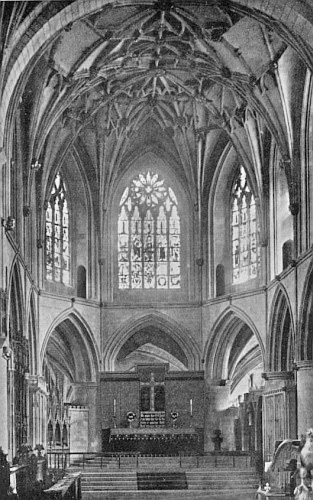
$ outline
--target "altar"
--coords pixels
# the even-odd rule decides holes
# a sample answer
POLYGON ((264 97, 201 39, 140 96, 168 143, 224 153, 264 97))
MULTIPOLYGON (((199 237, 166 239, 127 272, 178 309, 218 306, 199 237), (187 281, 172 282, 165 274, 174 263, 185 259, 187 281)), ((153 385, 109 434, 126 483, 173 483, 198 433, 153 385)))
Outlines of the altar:
POLYGON ((117 428, 111 429, 109 441, 111 451, 115 452, 136 453, 154 455, 166 455, 195 454, 199 452, 201 439, 199 434, 196 429, 188 428, 152 428, 148 429, 144 428, 117 428))
POLYGON ((136 371, 124 373, 101 373, 102 452, 137 453, 149 455, 167 455, 194 454, 203 451, 204 407, 204 376, 203 372, 190 371, 170 372, 166 364, 156 364, 148 365, 137 365, 136 371))

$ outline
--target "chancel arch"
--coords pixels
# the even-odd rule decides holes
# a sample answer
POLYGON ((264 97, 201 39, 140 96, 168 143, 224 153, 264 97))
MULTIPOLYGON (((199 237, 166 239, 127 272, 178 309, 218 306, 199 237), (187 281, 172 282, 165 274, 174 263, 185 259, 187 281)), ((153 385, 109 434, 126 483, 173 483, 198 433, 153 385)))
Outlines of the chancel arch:
POLYGON ((114 371, 120 362, 130 354, 140 348, 143 352, 143 346, 146 346, 145 355, 158 358, 168 363, 172 361, 176 363, 176 367, 185 370, 196 370, 200 369, 200 353, 198 348, 194 342, 192 342, 190 335, 183 327, 171 319, 159 313, 143 315, 125 323, 120 330, 114 333, 106 348, 104 359, 104 369, 108 371, 114 371))

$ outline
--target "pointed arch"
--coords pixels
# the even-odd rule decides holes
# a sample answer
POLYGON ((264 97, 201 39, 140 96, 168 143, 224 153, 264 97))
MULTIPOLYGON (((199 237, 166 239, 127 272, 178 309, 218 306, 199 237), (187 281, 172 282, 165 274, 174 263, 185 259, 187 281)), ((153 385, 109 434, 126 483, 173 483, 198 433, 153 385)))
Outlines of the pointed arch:
POLYGON ((45 278, 50 281, 61 283, 69 286, 71 279, 71 264, 70 241, 70 205, 68 192, 64 176, 60 171, 56 173, 47 201, 45 221, 45 278))
POLYGON ((79 380, 86 381, 95 381, 100 367, 100 357, 96 342, 90 328, 78 311, 74 311, 71 309, 64 312, 54 320, 46 334, 41 350, 41 364, 42 374, 44 371, 45 365, 44 361, 45 357, 50 350, 53 359, 61 371, 64 371, 72 382, 79 380))
POLYGON ((297 354, 297 358, 303 361, 307 360, 312 361, 313 359, 313 263, 311 263, 304 287, 303 292, 301 303, 302 304, 299 317, 300 321, 300 336, 298 350, 297 354))
POLYGON ((29 297, 29 304, 27 313, 28 321, 27 325, 28 329, 28 333, 29 347, 30 348, 29 355, 30 374, 34 375, 38 373, 38 363, 37 358, 38 352, 37 345, 38 347, 37 329, 37 325, 36 310, 34 294, 33 290, 32 290, 29 297))
POLYGON ((291 371, 295 353, 294 332, 294 325, 290 301, 287 293, 284 287, 281 284, 276 291, 272 304, 270 319, 270 339, 269 358, 268 363, 270 371, 291 371))
MULTIPOLYGON (((255 336, 255 341, 251 347, 251 356, 243 360, 245 365, 250 368, 262 362, 264 366, 265 352, 263 343, 259 333, 253 322, 243 311, 236 307, 230 306, 217 319, 214 324, 212 329, 212 333, 206 344, 204 351, 204 364, 207 376, 212 379, 228 379, 231 374, 233 377, 236 371, 233 360, 235 352, 233 349, 242 348, 255 336), (238 348, 235 344, 236 339, 239 339, 238 348)), ((239 372, 242 368, 239 362, 239 372)))
POLYGON ((9 280, 9 284, 8 305, 9 327, 9 335, 11 335, 10 330, 14 329, 14 333, 20 332, 21 335, 23 335, 23 330, 25 310, 24 306, 22 282, 20 269, 19 262, 18 258, 16 257, 12 264, 11 269, 9 280))
POLYGON ((114 371, 115 361, 119 352, 125 343, 135 334, 141 330, 151 327, 157 328, 160 332, 176 343, 180 350, 185 355, 185 364, 188 370, 200 370, 200 352, 197 345, 192 341, 191 336, 187 330, 173 320, 157 312, 152 312, 147 314, 141 314, 130 321, 126 321, 119 330, 112 335, 104 351, 103 364, 105 371, 114 371))
POLYGON ((26 373, 29 373, 29 341, 25 335, 25 322, 24 324, 25 310, 23 296, 22 282, 20 274, 19 260, 17 259, 12 263, 9 285, 9 340, 13 355, 7 365, 7 369, 11 374, 7 373, 7 377, 10 382, 8 389, 8 408, 10 408, 10 416, 12 424, 9 439, 9 447, 13 456, 23 443, 27 443, 29 430, 27 421, 29 412, 28 403, 28 382, 26 378, 26 373))

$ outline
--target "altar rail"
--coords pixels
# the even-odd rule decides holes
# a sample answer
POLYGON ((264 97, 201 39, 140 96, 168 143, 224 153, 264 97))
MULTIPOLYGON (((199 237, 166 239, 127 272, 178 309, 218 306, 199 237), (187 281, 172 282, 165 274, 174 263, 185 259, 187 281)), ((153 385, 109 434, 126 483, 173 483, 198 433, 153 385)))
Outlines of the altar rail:
MULTIPOLYGON (((48 465, 49 469, 60 469, 64 471, 70 466, 85 468, 89 466, 95 466, 100 468, 104 468, 110 463, 115 463, 119 469, 125 466, 133 468, 139 468, 147 457, 161 457, 165 455, 158 455, 144 454, 133 452, 108 452, 96 453, 88 452, 84 453, 48 451, 48 465)), ((260 458, 258 452, 230 451, 213 451, 202 454, 197 454, 193 455, 185 454, 175 455, 171 457, 176 463, 177 467, 182 468, 192 467, 199 468, 209 466, 207 467, 243 468, 247 467, 254 468, 259 472, 260 462, 260 458)))

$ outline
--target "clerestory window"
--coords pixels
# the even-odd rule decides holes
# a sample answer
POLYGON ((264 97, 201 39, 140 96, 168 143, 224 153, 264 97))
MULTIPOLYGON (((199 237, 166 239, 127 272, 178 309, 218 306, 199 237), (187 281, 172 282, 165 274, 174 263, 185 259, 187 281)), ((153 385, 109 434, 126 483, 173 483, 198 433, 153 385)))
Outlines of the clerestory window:
POLYGON ((260 265, 259 228, 256 207, 255 198, 249 185, 245 169, 241 166, 237 176, 233 185, 231 207, 231 222, 232 244, 232 280, 233 284, 239 284, 258 276, 260 265))
POLYGON ((45 233, 45 256, 46 280, 62 283, 69 286, 70 280, 70 264, 69 241, 69 215, 67 193, 65 183, 59 172, 55 177, 46 212, 45 233))
POLYGON ((118 224, 118 289, 156 289, 160 290, 171 289, 179 289, 181 285, 180 226, 180 219, 177 199, 172 188, 157 173, 149 172, 137 175, 125 189, 120 201, 118 224))

